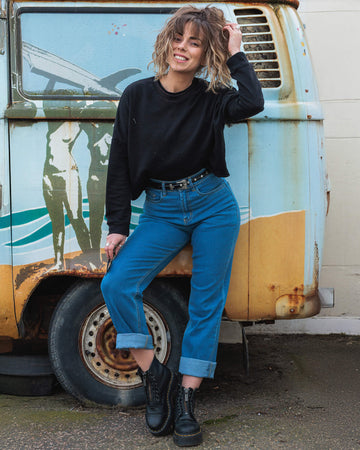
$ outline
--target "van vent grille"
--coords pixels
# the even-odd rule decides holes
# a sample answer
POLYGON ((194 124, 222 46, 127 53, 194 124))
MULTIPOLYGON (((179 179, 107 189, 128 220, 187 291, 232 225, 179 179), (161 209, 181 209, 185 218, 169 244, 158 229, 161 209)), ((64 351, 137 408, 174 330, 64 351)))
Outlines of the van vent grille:
POLYGON ((254 8, 249 9, 239 9, 234 11, 239 25, 243 35, 243 39, 244 51, 255 70, 258 78, 263 88, 275 88, 281 86, 281 78, 277 53, 267 18, 261 10, 254 8))

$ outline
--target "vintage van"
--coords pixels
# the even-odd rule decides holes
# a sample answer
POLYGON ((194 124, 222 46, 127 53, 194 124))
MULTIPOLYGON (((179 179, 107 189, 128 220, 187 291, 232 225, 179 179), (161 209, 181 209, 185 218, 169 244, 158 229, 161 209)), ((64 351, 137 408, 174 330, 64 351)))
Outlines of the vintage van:
MULTIPOLYGON (((128 352, 115 349, 115 331, 98 287, 107 266, 103 249, 107 230, 104 214, 104 194, 110 142, 118 99, 128 83, 153 74, 148 66, 155 37, 165 21, 182 2, 67 1, 1 0, 0 19, 0 183, 1 187, 0 206, 0 338, 2 353, 21 343, 27 343, 34 348, 48 341, 49 354, 56 377, 66 390, 82 401, 106 404, 135 405, 145 401, 135 362, 128 352)), ((323 116, 304 30, 296 10, 297 0, 244 2, 215 2, 230 21, 239 23, 243 33, 243 49, 253 66, 262 85, 266 104, 263 113, 226 130, 227 161, 231 174, 229 181, 239 201, 242 221, 232 271, 231 284, 224 315, 227 320, 249 323, 308 317, 319 313, 318 279, 324 236, 324 225, 327 207, 325 158, 323 144, 323 116)), ((154 338, 157 357, 175 368, 179 357, 182 333, 187 319, 187 302, 192 266, 190 245, 165 268, 144 293, 145 310, 149 328, 154 338)), ((131 229, 136 228, 144 196, 132 203, 131 229)))

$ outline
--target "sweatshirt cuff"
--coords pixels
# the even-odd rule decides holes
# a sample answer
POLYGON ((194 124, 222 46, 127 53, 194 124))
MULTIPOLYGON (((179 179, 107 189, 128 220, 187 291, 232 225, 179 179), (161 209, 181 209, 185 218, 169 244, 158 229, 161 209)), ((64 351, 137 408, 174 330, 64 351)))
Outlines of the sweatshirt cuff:
POLYGON ((243 66, 248 65, 249 63, 244 52, 240 51, 233 55, 227 60, 227 64, 229 68, 231 73, 235 72, 235 71, 243 66))
POLYGON ((111 234, 115 233, 117 234, 121 234, 125 236, 129 236, 129 225, 115 225, 113 226, 109 226, 109 230, 108 235, 111 234))

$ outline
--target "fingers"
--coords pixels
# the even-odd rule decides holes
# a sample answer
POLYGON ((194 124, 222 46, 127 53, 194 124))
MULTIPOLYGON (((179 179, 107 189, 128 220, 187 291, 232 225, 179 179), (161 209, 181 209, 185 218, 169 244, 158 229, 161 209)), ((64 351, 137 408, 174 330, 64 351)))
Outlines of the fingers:
POLYGON ((230 24, 226 24, 223 28, 223 30, 227 30, 229 33, 233 33, 242 34, 240 29, 240 25, 239 25, 235 23, 228 23, 230 24))
POLYGON ((105 251, 108 259, 111 260, 117 255, 120 249, 123 245, 125 242, 126 238, 127 237, 119 234, 112 234, 107 236, 107 238, 105 246, 105 251))
POLYGON ((122 246, 121 244, 115 245, 113 243, 109 243, 109 245, 105 245, 105 251, 108 259, 112 260, 118 253, 119 251, 122 246))
POLYGON ((239 25, 236 23, 228 23, 223 27, 225 28, 230 27, 232 29, 239 29, 239 25))
POLYGON ((114 252, 114 257, 117 256, 118 253, 123 245, 124 244, 119 244, 115 247, 114 252))
POLYGON ((106 243, 105 247, 105 251, 108 259, 112 260, 114 256, 115 249, 115 245, 111 243, 106 243))
POLYGON ((229 36, 228 45, 228 49, 231 55, 232 55, 240 51, 242 38, 242 34, 239 25, 234 23, 228 23, 223 29, 228 32, 229 36))

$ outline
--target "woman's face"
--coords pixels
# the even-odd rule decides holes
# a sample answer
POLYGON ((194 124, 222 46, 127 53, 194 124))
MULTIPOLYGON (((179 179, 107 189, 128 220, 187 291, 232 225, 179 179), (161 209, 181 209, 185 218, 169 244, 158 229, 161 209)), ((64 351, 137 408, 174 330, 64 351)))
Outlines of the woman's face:
POLYGON ((176 34, 172 44, 172 50, 169 56, 168 61, 171 71, 186 73, 194 75, 203 63, 204 55, 204 40, 202 34, 196 33, 196 28, 190 23, 186 23, 183 34, 176 34))

